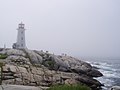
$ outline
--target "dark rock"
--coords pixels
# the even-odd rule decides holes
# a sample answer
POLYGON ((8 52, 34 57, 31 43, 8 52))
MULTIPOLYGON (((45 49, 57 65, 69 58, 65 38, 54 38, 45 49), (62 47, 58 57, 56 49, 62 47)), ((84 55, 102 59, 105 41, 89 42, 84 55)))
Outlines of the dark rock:
POLYGON ((104 75, 99 71, 95 69, 91 69, 88 73, 87 71, 87 75, 93 77, 100 77, 104 75))
POLYGON ((101 86, 103 86, 100 82, 96 80, 91 77, 89 77, 85 75, 81 75, 79 78, 76 79, 82 83, 83 83, 89 86, 89 87, 91 87, 92 89, 95 90, 95 88, 100 88, 101 86), (94 88, 94 89, 93 88, 94 88))

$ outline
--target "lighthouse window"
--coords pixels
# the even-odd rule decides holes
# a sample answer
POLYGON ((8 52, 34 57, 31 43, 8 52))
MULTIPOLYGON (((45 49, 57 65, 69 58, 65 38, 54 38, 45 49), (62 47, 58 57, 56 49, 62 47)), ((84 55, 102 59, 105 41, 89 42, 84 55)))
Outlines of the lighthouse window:
POLYGON ((23 47, 23 44, 20 45, 23 47))
POLYGON ((23 37, 20 39, 23 40, 23 37))
POLYGON ((20 33, 23 34, 23 31, 20 33))

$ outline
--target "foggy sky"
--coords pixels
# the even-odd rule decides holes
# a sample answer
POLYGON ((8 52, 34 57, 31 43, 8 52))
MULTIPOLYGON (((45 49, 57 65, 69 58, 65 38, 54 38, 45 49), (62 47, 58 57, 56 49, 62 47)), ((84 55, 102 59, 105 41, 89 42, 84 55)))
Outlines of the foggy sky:
POLYGON ((5 43, 7 47, 11 47, 13 43, 17 42, 16 41, 17 35, 17 25, 22 21, 26 26, 25 25, 26 31, 26 43, 28 48, 30 49, 47 50, 53 53, 57 54, 66 53, 70 55, 77 56, 85 56, 106 57, 120 57, 120 0, 0 0, 0 47, 3 47, 5 43))

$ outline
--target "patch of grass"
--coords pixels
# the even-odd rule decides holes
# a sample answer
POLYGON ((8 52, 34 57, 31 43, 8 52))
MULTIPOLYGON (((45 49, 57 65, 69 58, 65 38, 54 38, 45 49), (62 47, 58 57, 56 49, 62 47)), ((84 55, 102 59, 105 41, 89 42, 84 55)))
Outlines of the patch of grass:
POLYGON ((43 66, 44 65, 50 69, 54 69, 55 62, 51 60, 46 60, 48 61, 43 62, 43 66))
POLYGON ((7 57, 7 55, 5 54, 0 54, 0 59, 6 59, 7 57))
POLYGON ((53 86, 46 90, 92 90, 90 88, 84 85, 70 85, 72 86, 66 85, 57 85, 53 86))
POLYGON ((53 61, 47 61, 47 63, 51 68, 54 67, 55 62, 53 61))

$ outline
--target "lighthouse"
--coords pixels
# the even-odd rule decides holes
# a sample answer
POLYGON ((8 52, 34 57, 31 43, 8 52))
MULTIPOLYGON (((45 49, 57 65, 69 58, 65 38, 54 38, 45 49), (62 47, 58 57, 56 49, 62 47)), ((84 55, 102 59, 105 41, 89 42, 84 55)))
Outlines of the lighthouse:
POLYGON ((19 25, 18 23, 18 29, 17 27, 18 32, 17 37, 17 42, 13 44, 13 48, 16 49, 22 49, 26 48, 25 37, 25 24, 22 23, 22 21, 19 25))

